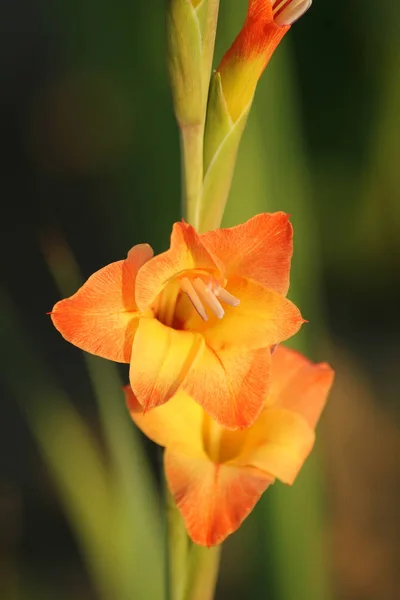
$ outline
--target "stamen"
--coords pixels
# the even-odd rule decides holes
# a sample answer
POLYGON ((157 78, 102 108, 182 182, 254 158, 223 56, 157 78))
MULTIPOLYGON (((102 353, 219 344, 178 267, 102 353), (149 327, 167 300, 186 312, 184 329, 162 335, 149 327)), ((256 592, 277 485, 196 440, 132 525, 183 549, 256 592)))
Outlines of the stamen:
POLYGON ((219 287, 215 288, 214 291, 215 296, 217 297, 223 302, 233 307, 236 307, 240 305, 240 300, 238 299, 227 291, 226 289, 219 286, 219 287))
POLYGON ((204 300, 217 317, 217 318, 222 319, 225 313, 224 309, 215 296, 213 292, 200 278, 196 278, 193 282, 193 286, 199 295, 202 300, 204 300))
POLYGON ((297 20, 309 9, 312 3, 312 0, 273 0, 272 3, 274 19, 276 24, 280 26, 285 26, 293 24, 297 20))
POLYGON ((187 277, 181 279, 181 286, 182 290, 186 293, 193 306, 199 315, 204 321, 208 321, 208 316, 199 296, 195 289, 193 285, 187 277))
POLYGON ((232 307, 236 307, 240 304, 240 300, 231 294, 214 279, 208 278, 207 284, 200 276, 193 279, 186 277, 181 277, 180 284, 182 291, 185 292, 196 311, 204 321, 208 321, 208 315, 204 304, 211 309, 218 319, 222 319, 226 313, 220 301, 232 307))

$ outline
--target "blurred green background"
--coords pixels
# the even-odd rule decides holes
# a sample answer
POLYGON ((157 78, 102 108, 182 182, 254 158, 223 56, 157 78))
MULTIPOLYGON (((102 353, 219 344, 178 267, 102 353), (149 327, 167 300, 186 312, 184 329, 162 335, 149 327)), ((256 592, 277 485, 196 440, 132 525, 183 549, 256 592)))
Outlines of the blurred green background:
MULTIPOLYGON (((2 600, 161 600, 164 573, 163 524, 160 484, 161 454, 135 430, 127 415, 120 389, 128 370, 86 355, 64 342, 45 315, 59 298, 74 292, 81 280, 105 264, 123 257, 132 245, 147 240, 158 252, 167 247, 172 222, 180 218, 179 147, 165 69, 164 2, 71 0, 52 4, 49 0, 2 0, 0 12, 1 213, 2 276, 0 298, 1 361, 0 478, 0 596, 2 600)), ((225 543, 217 598, 260 600, 397 600, 400 596, 400 489, 399 378, 400 168, 400 8, 391 0, 349 0, 345 3, 316 0, 309 13, 294 26, 277 51, 260 84, 242 145, 224 224, 234 225, 261 211, 286 210, 295 226, 295 249, 290 296, 310 321, 293 343, 315 360, 329 360, 339 374, 320 427, 318 445, 292 489, 277 484, 267 492, 242 528, 225 543)), ((246 12, 247 0, 221 0, 216 64, 237 33, 246 12)))

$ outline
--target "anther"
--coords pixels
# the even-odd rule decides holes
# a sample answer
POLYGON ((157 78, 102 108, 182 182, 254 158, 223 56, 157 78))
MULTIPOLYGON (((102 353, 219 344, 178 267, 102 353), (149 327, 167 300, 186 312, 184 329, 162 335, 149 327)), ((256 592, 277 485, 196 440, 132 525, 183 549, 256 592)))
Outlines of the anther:
POLYGON ((187 277, 181 279, 181 286, 182 290, 186 293, 193 306, 199 315, 204 321, 208 321, 208 317, 205 309, 200 299, 198 294, 193 285, 187 277))
POLYGON ((236 307, 240 305, 240 300, 238 299, 227 291, 226 289, 219 286, 214 291, 215 296, 217 297, 223 302, 233 307, 236 307))
POLYGON ((210 287, 205 284, 202 279, 196 278, 193 283, 195 289, 202 300, 206 302, 209 307, 219 319, 222 319, 225 313, 224 309, 220 303, 217 299, 210 287))
POLYGON ((229 306, 236 307, 240 304, 240 300, 235 297, 215 281, 211 279, 206 284, 199 276, 192 280, 187 277, 183 277, 180 281, 182 291, 185 292, 196 311, 204 321, 208 321, 208 316, 205 305, 214 313, 217 318, 222 319, 225 314, 224 309, 220 302, 221 301, 229 306))

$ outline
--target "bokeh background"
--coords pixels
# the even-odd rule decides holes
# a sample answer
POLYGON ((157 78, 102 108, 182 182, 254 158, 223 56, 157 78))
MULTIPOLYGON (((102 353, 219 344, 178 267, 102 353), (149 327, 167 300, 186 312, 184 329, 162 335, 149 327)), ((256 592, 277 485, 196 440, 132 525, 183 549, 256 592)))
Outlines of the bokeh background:
MULTIPOLYGON (((127 380, 127 370, 83 354, 63 341, 45 314, 59 298, 74 292, 81 280, 105 264, 123 257, 133 244, 147 240, 158 251, 166 249, 172 222, 180 217, 179 144, 165 72, 164 1, 108 0, 2 0, 0 7, 1 234, 0 351, 0 598, 6 600, 162 600, 164 560, 159 451, 137 432, 127 416, 120 388, 127 380)), ((400 169, 400 8, 393 0, 315 0, 312 9, 286 36, 262 79, 242 145, 224 224, 234 225, 261 211, 285 210, 291 214, 296 237, 290 296, 310 321, 293 343, 315 360, 329 360, 337 371, 336 384, 319 428, 318 445, 292 489, 278 484, 268 491, 240 530, 225 543, 217 596, 218 600, 396 600, 400 599, 400 488, 399 377, 400 169)), ((247 0, 222 0, 216 56, 217 62, 237 33, 245 13, 247 0)))

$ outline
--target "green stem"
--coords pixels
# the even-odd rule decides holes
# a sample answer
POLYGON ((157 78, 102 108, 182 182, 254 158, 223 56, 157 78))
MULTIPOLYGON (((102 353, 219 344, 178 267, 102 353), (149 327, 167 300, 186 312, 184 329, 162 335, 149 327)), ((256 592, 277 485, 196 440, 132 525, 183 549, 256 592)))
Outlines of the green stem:
POLYGON ((182 216, 198 230, 199 224, 199 203, 202 189, 204 172, 203 164, 204 148, 204 136, 209 86, 213 58, 220 0, 208 0, 207 6, 206 23, 203 40, 202 61, 203 66, 200 76, 202 80, 202 115, 199 122, 180 126, 181 153, 182 159, 182 216))
POLYGON ((204 123, 182 126, 180 130, 182 165, 182 213, 185 220, 197 228, 198 224, 198 203, 203 181, 203 151, 204 123))
POLYGON ((165 481, 165 498, 167 521, 167 542, 166 546, 167 556, 167 571, 166 575, 167 583, 166 587, 167 591, 166 596, 167 600, 183 600, 186 580, 187 578, 189 541, 183 520, 176 506, 173 498, 165 481))
MULTIPOLYGON (((165 484, 165 494, 167 517, 167 547, 168 551, 167 600, 213 600, 219 569, 220 547, 210 549, 191 544, 187 535, 184 523, 166 483, 165 484)), ((199 229, 199 203, 203 184, 204 136, 208 91, 214 48, 220 0, 209 0, 208 5, 206 32, 203 42, 203 61, 202 78, 204 97, 204 113, 201 122, 180 127, 180 134, 182 170, 182 215, 188 223, 199 229)), ((216 445, 219 440, 219 434, 216 439, 212 438, 216 445)))
POLYGON ((187 535, 184 523, 165 481, 165 498, 167 521, 166 551, 167 555, 166 584, 166 600, 213 600, 218 576, 220 556, 222 546, 207 548, 191 543, 187 535))
POLYGON ((210 548, 206 548, 197 545, 193 545, 190 551, 188 579, 184 597, 183 600, 213 600, 218 576, 221 552, 222 546, 217 546, 210 548))

